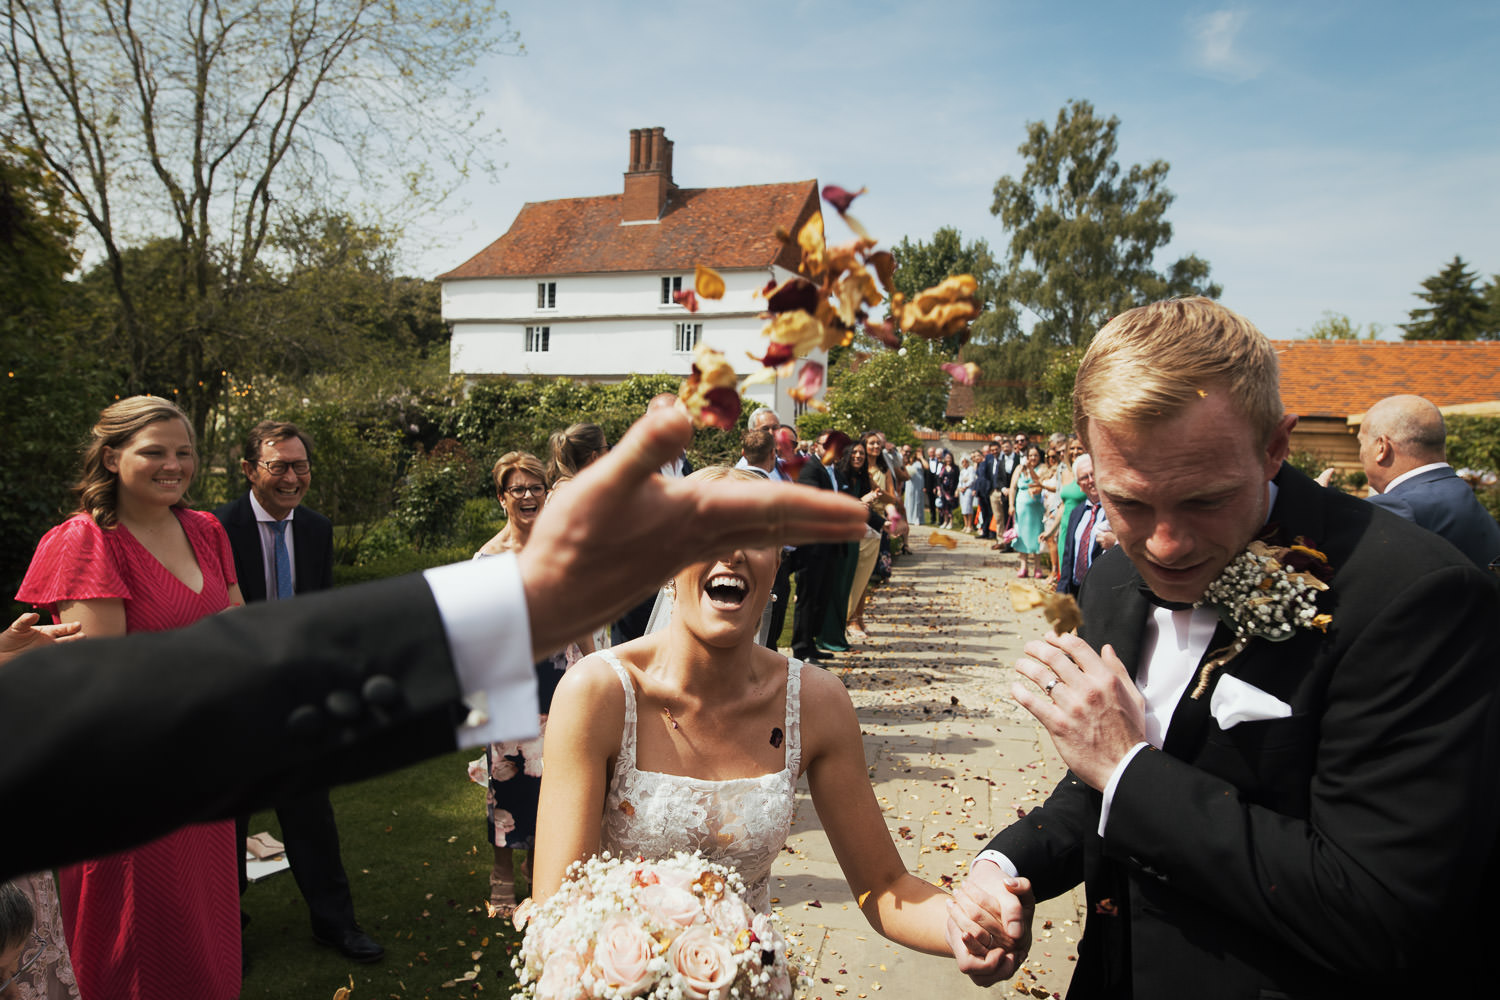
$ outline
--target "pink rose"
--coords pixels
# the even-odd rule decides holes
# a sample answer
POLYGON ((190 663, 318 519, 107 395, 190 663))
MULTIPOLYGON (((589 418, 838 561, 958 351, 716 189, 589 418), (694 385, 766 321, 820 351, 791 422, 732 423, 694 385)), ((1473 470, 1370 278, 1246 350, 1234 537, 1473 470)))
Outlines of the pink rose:
POLYGON ((537 983, 536 1000, 577 1000, 583 996, 581 982, 583 971, 583 965, 578 955, 570 951, 558 950, 547 955, 542 975, 537 983))
POLYGON ((722 997, 733 982, 737 972, 732 953, 727 943, 706 925, 696 925, 685 930, 672 943, 668 951, 668 965, 684 978, 687 995, 695 1000, 707 1000, 711 992, 718 991, 722 997))
POLYGON ((638 925, 623 917, 614 917, 601 928, 594 952, 594 961, 604 982, 627 996, 636 996, 644 992, 651 984, 650 963, 655 953, 654 941, 638 925))
POLYGON ((732 941, 738 933, 750 926, 752 915, 743 902, 734 897, 725 896, 708 904, 706 908, 709 920, 721 935, 732 941))
POLYGON ((689 927, 703 918, 703 910, 696 897, 688 890, 663 882, 643 887, 639 893, 639 900, 648 915, 665 926, 689 927))
POLYGON ((505 757, 493 757, 489 776, 496 781, 508 781, 518 773, 519 769, 513 761, 505 757))

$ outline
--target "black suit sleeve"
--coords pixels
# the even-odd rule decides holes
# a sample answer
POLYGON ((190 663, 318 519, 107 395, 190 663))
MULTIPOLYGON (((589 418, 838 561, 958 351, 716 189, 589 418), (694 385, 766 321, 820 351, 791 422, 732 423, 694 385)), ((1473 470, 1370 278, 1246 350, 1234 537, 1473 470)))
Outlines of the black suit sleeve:
POLYGON ((276 603, 263 603, 214 615, 181 630, 73 642, 29 653, 0 668, 0 801, 48 803, 43 814, 7 824, 0 876, 36 870, 136 845, 190 822, 232 817, 312 788, 362 779, 453 748, 464 710, 438 611, 424 578, 417 574, 276 603), (81 780, 89 782, 88 794, 58 794, 81 780))

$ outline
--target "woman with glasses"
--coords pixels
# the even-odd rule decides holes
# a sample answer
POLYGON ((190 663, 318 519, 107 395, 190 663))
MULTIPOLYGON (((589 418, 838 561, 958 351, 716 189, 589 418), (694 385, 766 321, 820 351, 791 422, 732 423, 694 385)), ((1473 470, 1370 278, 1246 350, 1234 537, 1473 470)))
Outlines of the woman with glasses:
MULTIPOLYGON (((116 402, 102 411, 84 454, 77 513, 42 538, 16 598, 68 622, 79 622, 89 638, 173 629, 242 603, 228 537, 214 515, 189 509, 186 497, 197 463, 194 435, 182 411, 164 398, 138 396, 116 402)), ((241 979, 240 918, 235 827, 232 820, 188 826, 139 848, 61 869, 59 883, 67 942, 81 995, 129 1000, 176 996, 207 1000, 237 997, 241 979)), ((110 781, 110 746, 100 745, 97 781, 110 781)), ((120 822, 125 817, 99 816, 99 823, 120 822)))
MULTIPOLYGON (((493 915, 509 918, 517 906, 514 850, 527 850, 526 876, 530 883, 529 857, 535 846, 537 805, 540 788, 542 739, 518 743, 489 744, 484 757, 470 764, 470 778, 487 787, 487 840, 493 846, 494 858, 490 879, 490 905, 493 915)), ((521 552, 548 497, 544 468, 538 458, 523 452, 508 452, 499 459, 491 472, 506 519, 505 527, 476 552, 475 558, 521 552)), ((552 696, 564 671, 583 655, 576 642, 567 649, 535 664, 543 731, 552 696)))

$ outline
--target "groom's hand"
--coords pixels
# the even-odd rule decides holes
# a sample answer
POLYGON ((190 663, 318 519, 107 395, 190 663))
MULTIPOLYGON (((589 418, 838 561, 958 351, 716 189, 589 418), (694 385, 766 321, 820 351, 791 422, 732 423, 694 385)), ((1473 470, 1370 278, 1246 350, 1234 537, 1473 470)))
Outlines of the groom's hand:
POLYGON ((946 937, 960 970, 980 986, 986 987, 1013 977, 1028 956, 1032 941, 1032 922, 1035 904, 1029 881, 1023 878, 1010 878, 992 861, 980 861, 955 893, 949 909, 946 937))
POLYGON ((1102 792, 1119 761, 1144 738, 1144 698, 1109 644, 1097 653, 1077 635, 1051 635, 1026 643, 1024 657, 1017 662, 1017 671, 1037 688, 1015 683, 1012 687, 1013 698, 1048 730, 1061 757, 1072 772, 1091 787, 1102 792))

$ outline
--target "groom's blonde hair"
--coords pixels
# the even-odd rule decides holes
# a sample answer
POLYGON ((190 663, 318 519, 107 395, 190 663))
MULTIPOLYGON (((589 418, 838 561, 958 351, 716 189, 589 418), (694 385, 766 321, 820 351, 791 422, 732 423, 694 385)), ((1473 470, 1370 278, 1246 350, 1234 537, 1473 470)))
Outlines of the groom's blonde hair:
POLYGON ((1124 312, 1110 321, 1097 334, 1078 369, 1073 396, 1074 428, 1087 446, 1090 420, 1136 424, 1170 419, 1191 402, 1215 392, 1226 392, 1235 410, 1247 417, 1263 443, 1269 441, 1284 413, 1280 398, 1277 356, 1268 338, 1245 318, 1206 297, 1164 300, 1124 312))

